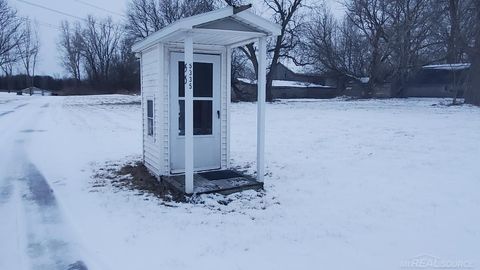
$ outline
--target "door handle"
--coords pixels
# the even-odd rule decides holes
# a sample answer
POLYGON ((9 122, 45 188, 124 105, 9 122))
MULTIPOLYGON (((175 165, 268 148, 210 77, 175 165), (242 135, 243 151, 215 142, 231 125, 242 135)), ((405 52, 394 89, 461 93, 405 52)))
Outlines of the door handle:
POLYGON ((221 111, 217 110, 217 118, 220 119, 220 112, 221 111))

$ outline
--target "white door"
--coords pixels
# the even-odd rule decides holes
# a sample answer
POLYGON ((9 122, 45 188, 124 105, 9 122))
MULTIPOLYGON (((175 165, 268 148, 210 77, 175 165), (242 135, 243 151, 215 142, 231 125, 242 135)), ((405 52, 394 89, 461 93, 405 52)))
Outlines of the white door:
MULTIPOLYGON (((220 55, 194 54, 194 85, 193 89, 194 149, 194 168, 196 171, 203 170, 218 169, 221 167, 220 112, 220 55)), ((178 173, 184 172, 185 161, 184 157, 185 153, 184 126, 184 106, 185 102, 184 89, 184 53, 171 53, 170 58, 170 150, 171 173, 178 173)))

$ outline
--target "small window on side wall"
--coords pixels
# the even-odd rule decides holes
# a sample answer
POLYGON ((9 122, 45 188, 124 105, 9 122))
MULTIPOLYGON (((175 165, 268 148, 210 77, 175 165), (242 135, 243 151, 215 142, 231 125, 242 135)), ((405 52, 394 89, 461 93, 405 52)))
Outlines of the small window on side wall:
POLYGON ((153 100, 147 100, 147 131, 149 136, 153 136, 154 130, 154 123, 153 104, 153 100))

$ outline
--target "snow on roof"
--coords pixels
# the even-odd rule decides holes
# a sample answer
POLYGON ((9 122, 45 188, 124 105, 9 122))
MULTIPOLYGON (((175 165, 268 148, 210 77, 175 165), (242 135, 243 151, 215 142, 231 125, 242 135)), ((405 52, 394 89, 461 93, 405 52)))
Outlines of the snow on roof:
POLYGON ((368 77, 358 77, 354 75, 348 74, 346 75, 351 78, 359 81, 360 82, 365 84, 369 82, 370 78, 368 77))
POLYGON ((359 81, 363 83, 368 83, 370 79, 369 77, 361 77, 357 79, 359 80, 359 81))
POLYGON ((237 78, 238 81, 248 84, 256 84, 256 80, 252 80, 245 78, 237 78))
POLYGON ((427 69, 446 70, 461 70, 469 68, 471 64, 469 63, 459 63, 455 64, 443 64, 431 65, 427 65, 422 67, 423 69, 427 69))
MULTIPOLYGON (((277 80, 273 80, 272 85, 272 86, 277 87, 284 87, 305 88, 331 88, 330 86, 326 86, 318 84, 311 83, 305 82, 293 81, 277 80)), ((251 80, 244 78, 238 78, 238 81, 248 84, 255 84, 258 82, 255 80, 251 80)))
POLYGON ((273 81, 272 85, 276 87, 316 87, 329 88, 331 87, 327 86, 311 83, 305 82, 291 81, 277 80, 273 80, 273 81))

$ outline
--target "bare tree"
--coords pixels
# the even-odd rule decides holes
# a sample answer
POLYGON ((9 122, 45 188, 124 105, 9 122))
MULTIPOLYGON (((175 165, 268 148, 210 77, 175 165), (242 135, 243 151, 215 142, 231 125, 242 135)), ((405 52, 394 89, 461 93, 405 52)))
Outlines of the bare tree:
POLYGON ((61 63, 70 75, 75 79, 77 83, 81 81, 81 51, 82 39, 80 27, 80 24, 76 23, 72 29, 68 21, 63 21, 61 25, 61 29, 60 40, 58 44, 58 47, 61 54, 61 63))
POLYGON ((22 40, 23 36, 22 25, 24 19, 19 17, 16 10, 15 10, 9 6, 7 0, 0 0, 0 67, 4 68, 4 65, 18 61, 18 56, 16 53, 16 49, 19 44, 22 40))
POLYGON ((435 24, 434 12, 430 9, 431 1, 427 0, 399 0, 390 2, 388 9, 389 16, 391 17, 391 26, 388 27, 389 45, 391 55, 389 61, 393 69, 392 75, 394 84, 395 95, 401 96, 408 80, 410 79, 412 73, 429 61, 428 48, 433 45, 428 37, 432 34, 432 24, 435 24))
MULTIPOLYGON (((267 101, 272 101, 273 99, 272 93, 273 75, 275 72, 280 59, 288 59, 299 65, 305 65, 306 63, 301 62, 300 58, 293 54, 295 50, 299 47, 300 41, 300 28, 303 26, 302 22, 302 18, 299 13, 303 5, 303 0, 264 0, 264 2, 274 14, 273 18, 281 27, 281 34, 275 39, 273 43, 269 45, 268 52, 271 53, 271 61, 269 65, 269 71, 267 75, 266 96, 267 101)), ((240 48, 241 50, 251 62, 256 75, 258 76, 258 61, 254 44, 252 43, 240 48)), ((227 4, 240 3, 241 1, 235 2, 226 0, 227 4)))
POLYGON ((11 54, 8 54, 4 56, 6 58, 1 68, 3 71, 5 75, 7 82, 7 87, 9 94, 12 88, 13 90, 13 83, 12 78, 14 66, 15 66, 16 62, 9 59, 10 55, 11 54))
POLYGON ((268 101, 273 101, 272 91, 273 75, 276 71, 277 65, 280 59, 288 59, 299 65, 303 65, 293 54, 294 51, 300 43, 300 29, 302 25, 301 20, 302 16, 299 16, 299 11, 302 6, 302 0, 265 0, 265 2, 274 12, 274 19, 281 27, 281 32, 279 36, 277 36, 271 49, 269 50, 272 54, 271 62, 269 72, 267 75, 266 96, 268 101))
MULTIPOLYGON (((38 36, 38 31, 32 27, 30 20, 25 20, 23 32, 22 39, 17 45, 17 49, 20 56, 21 62, 25 70, 27 77, 27 87, 34 87, 34 82, 35 70, 38 58, 39 48, 40 50, 40 44, 38 36)), ((29 94, 32 94, 31 89, 29 94)))
POLYGON ((469 0, 440 0, 436 2, 428 0, 346 0, 347 18, 341 26, 324 7, 316 10, 308 26, 306 42, 306 55, 315 62, 314 66, 317 70, 356 76, 368 76, 370 80, 365 97, 372 97, 377 87, 387 81, 392 82, 393 95, 401 96, 407 83, 419 68, 426 64, 445 61, 450 62, 458 62, 465 61, 466 57, 465 51, 473 35, 469 31, 475 23, 470 22, 472 16, 467 13, 473 1, 469 0))
POLYGON ((339 43, 340 47, 340 54, 343 65, 347 75, 353 75, 357 77, 365 77, 368 73, 369 68, 368 67, 369 62, 368 60, 369 54, 368 41, 362 36, 360 32, 350 20, 344 20, 341 26, 340 31, 340 39, 339 43))
POLYGON ((113 86, 123 89, 131 89, 138 85, 139 81, 139 62, 131 51, 131 48, 133 43, 132 39, 123 37, 120 43, 118 52, 113 62, 112 73, 111 81, 113 86))
POLYGON ((306 28, 304 46, 304 56, 308 58, 308 61, 312 63, 314 69, 319 72, 326 72, 335 75, 341 76, 346 75, 358 77, 366 76, 366 62, 365 60, 367 53, 364 39, 360 35, 350 20, 344 20, 341 24, 336 20, 329 9, 322 5, 314 9, 312 14, 311 20, 306 28))
POLYGON ((458 63, 461 58, 461 53, 462 55, 461 48, 463 43, 460 31, 460 0, 448 0, 448 8, 449 28, 447 34, 447 56, 446 54, 447 63, 458 63))
POLYGON ((109 78, 113 61, 116 56, 121 36, 120 27, 113 23, 112 19, 108 18, 103 20, 98 20, 92 16, 88 16, 87 21, 81 30, 81 50, 82 58, 84 62, 84 66, 89 79, 93 83, 97 83, 101 84, 107 82, 109 78))
POLYGON ((256 75, 254 74, 249 74, 248 61, 247 63, 248 60, 243 54, 240 50, 233 50, 232 53, 232 60, 231 58, 232 65, 231 70, 232 74, 232 78, 238 78, 245 77, 252 78, 256 75))
POLYGON ((473 24, 472 25, 475 36, 474 37, 473 46, 470 51, 470 53, 472 60, 472 64, 470 72, 472 78, 469 86, 465 95, 465 102, 469 104, 480 106, 480 76, 477 75, 480 74, 480 1, 472 1, 475 3, 472 7, 474 11, 474 17, 472 20, 473 24))
POLYGON ((321 7, 317 7, 312 14, 311 20, 308 25, 306 33, 306 39, 304 51, 307 53, 306 57, 314 62, 314 68, 319 71, 326 72, 344 73, 348 72, 343 67, 342 62, 340 59, 340 52, 339 43, 341 39, 338 23, 329 9, 322 5, 321 7))
POLYGON ((474 38, 474 29, 472 20, 475 16, 473 13, 473 5, 476 0, 439 0, 437 1, 428 1, 430 6, 432 23, 430 25, 432 30, 429 38, 432 45, 429 51, 429 58, 434 62, 458 63, 468 61, 467 48, 472 45, 468 42, 474 38))
POLYGON ((130 36, 136 39, 144 38, 156 31, 177 20, 182 18, 213 10, 215 7, 215 1, 207 0, 164 0, 160 1, 156 0, 133 0, 128 4, 126 28, 130 36))
POLYGON ((370 54, 369 75, 369 86, 366 93, 366 97, 372 97, 377 86, 381 84, 391 71, 385 63, 389 56, 389 52, 387 44, 389 40, 387 28, 391 18, 388 12, 388 0, 352 0, 346 4, 348 17, 363 34, 369 43, 370 54))

